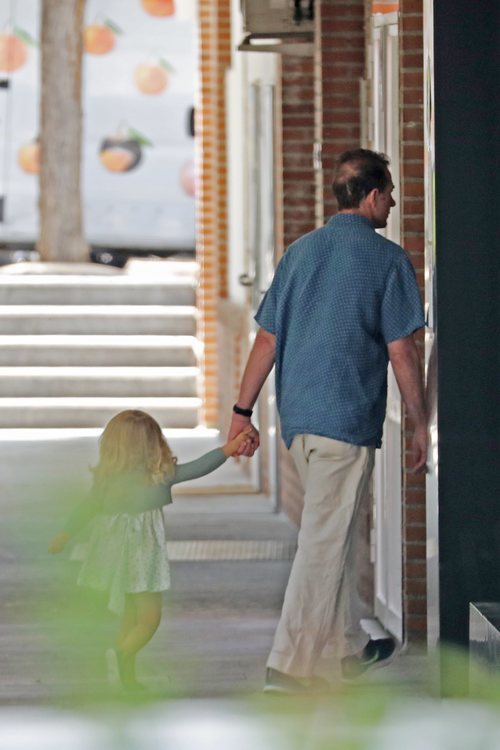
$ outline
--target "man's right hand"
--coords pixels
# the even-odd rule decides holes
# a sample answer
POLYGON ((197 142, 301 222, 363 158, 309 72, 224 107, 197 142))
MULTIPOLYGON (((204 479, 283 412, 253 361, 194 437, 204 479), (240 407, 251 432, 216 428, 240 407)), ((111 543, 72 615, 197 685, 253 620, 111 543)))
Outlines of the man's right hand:
POLYGON ((412 450, 414 462, 410 472, 418 474, 425 472, 427 467, 428 434, 428 429, 426 424, 417 427, 414 432, 412 440, 412 450))
POLYGON ((237 454, 249 457, 252 457, 258 448, 260 443, 259 436, 259 432, 251 422, 249 418, 241 415, 233 414, 227 438, 228 442, 242 432, 246 432, 248 440, 240 445, 237 454))

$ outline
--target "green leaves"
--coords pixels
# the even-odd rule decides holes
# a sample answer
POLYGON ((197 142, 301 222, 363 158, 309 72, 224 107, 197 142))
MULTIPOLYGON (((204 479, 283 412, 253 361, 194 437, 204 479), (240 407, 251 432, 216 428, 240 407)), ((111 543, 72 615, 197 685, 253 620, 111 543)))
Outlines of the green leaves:
POLYGON ((111 30, 114 34, 119 35, 123 35, 123 30, 115 23, 109 19, 105 19, 103 26, 104 25, 111 30))
POLYGON ((38 41, 33 38, 29 33, 20 27, 14 26, 12 30, 13 35, 14 35, 21 40, 27 44, 34 47, 38 47, 38 41))
POLYGON ((129 127, 127 134, 130 139, 135 141, 143 146, 150 147, 154 145, 148 138, 141 133, 135 129, 129 127))
POLYGON ((159 65, 166 70, 171 73, 175 73, 176 71, 174 67, 167 61, 163 58, 162 57, 159 61, 159 65))

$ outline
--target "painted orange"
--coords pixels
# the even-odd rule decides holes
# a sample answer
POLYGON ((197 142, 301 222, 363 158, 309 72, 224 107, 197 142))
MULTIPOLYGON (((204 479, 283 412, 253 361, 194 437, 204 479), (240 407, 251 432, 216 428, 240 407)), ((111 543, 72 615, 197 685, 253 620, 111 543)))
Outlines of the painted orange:
POLYGON ((12 34, 4 33, 0 35, 0 71, 5 72, 12 72, 20 68, 26 63, 28 56, 28 50, 26 44, 20 39, 12 34))
POLYGON ((185 163, 181 169, 180 178, 180 182, 183 189, 189 197, 194 197, 196 189, 195 180, 195 166, 193 160, 185 163))
POLYGON ((111 30, 106 25, 100 24, 96 24, 88 26, 84 30, 84 48, 87 53, 98 55, 103 55, 108 53, 115 47, 115 36, 111 30))
POLYGON ((38 174, 40 170, 40 146, 38 142, 32 142, 22 146, 18 152, 18 164, 24 171, 30 174, 38 174))
POLYGON ((116 172, 125 172, 131 163, 133 156, 127 149, 112 148, 114 149, 106 149, 100 152, 100 158, 101 162, 109 171, 116 172))
POLYGON ((151 15, 161 17, 170 16, 175 13, 175 9, 174 0, 141 0, 141 4, 145 11, 151 15))
POLYGON ((393 2, 389 0, 373 0, 372 7, 372 14, 383 13, 390 13, 399 11, 400 2, 393 2))
POLYGON ((169 76, 166 70, 157 64, 141 64, 136 68, 134 78, 137 88, 143 93, 150 95, 157 95, 166 89, 169 83, 169 76))

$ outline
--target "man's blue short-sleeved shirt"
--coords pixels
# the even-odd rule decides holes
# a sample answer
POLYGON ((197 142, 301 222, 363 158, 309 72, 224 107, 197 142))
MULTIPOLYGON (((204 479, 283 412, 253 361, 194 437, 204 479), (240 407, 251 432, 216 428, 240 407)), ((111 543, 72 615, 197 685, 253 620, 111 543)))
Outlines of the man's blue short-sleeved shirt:
POLYGON ((283 437, 288 447, 296 434, 317 434, 357 445, 380 447, 386 408, 388 343, 411 334, 424 325, 423 309, 413 267, 403 249, 375 232, 368 220, 356 214, 339 213, 323 227, 304 236, 292 244, 277 266, 273 281, 261 303, 255 318, 259 326, 276 336, 276 393, 283 437))

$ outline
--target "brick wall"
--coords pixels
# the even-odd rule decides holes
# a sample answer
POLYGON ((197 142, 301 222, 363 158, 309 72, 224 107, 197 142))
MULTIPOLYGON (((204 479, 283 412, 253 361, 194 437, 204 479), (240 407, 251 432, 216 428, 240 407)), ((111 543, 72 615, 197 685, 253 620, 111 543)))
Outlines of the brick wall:
POLYGON ((315 228, 315 179, 313 167, 314 121, 314 70, 312 57, 301 57, 284 55, 282 59, 282 131, 283 163, 282 184, 283 206, 283 242, 285 248, 297 238, 315 228))
MULTIPOLYGON (((314 62, 312 57, 303 57, 284 55, 282 59, 281 108, 282 176, 281 174, 282 216, 283 226, 281 232, 283 247, 279 248, 279 255, 297 238, 315 228, 315 176, 313 166, 314 118, 314 62)), ((298 526, 303 505, 303 490, 293 462, 281 439, 279 439, 279 505, 298 526)))
MULTIPOLYGON (((423 122, 423 0, 400 0, 400 50, 401 176, 401 243, 409 253, 416 270, 420 288, 424 298, 424 157, 423 122)), ((410 641, 420 640, 426 637, 426 527, 425 504, 425 477, 409 474, 412 427, 403 413, 403 599, 406 637, 410 641)), ((418 340, 423 365, 424 356, 423 332, 419 332, 418 340)))
POLYGON ((219 399, 218 394, 219 380, 217 346, 217 305, 219 297, 227 297, 227 176, 225 75, 231 56, 230 23, 230 0, 199 0, 199 86, 196 109, 196 138, 197 160, 197 256, 200 266, 200 283, 198 293, 198 308, 200 313, 198 334, 204 346, 201 364, 204 377, 203 408, 202 420, 209 426, 218 426, 219 410, 219 399))
MULTIPOLYGON (((322 0, 317 6, 317 63, 316 67, 318 99, 316 133, 321 142, 322 170, 322 200, 324 217, 329 218, 336 210, 331 188, 334 161, 338 154, 348 149, 360 146, 360 106, 359 81, 364 76, 365 56, 365 7, 364 0, 322 0)), ((321 224, 321 208, 317 213, 321 224)))

